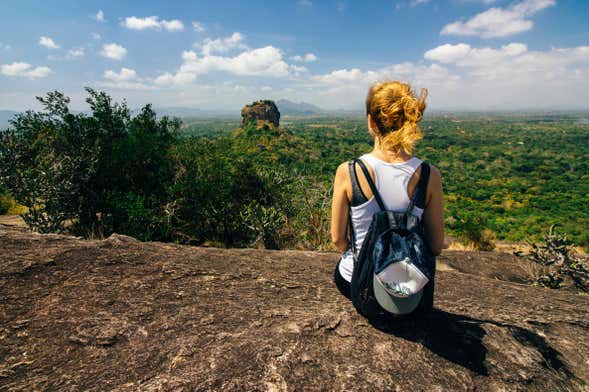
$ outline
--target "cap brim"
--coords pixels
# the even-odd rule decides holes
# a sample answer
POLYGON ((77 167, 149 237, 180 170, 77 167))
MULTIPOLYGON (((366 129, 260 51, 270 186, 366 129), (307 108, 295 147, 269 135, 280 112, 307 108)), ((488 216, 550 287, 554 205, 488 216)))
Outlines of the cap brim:
POLYGON ((407 297, 397 297, 393 296, 388 293, 375 275, 373 276, 373 285, 375 297, 380 306, 389 312, 395 314, 407 314, 416 309, 420 302, 424 290, 422 290, 415 294, 407 297))

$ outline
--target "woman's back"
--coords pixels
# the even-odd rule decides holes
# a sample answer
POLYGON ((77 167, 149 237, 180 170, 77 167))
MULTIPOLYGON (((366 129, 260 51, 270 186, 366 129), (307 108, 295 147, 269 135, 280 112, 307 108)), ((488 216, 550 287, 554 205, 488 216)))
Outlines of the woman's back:
MULTIPOLYGON (((368 175, 376 184, 376 188, 383 199, 384 208, 390 211, 405 212, 418 184, 423 167, 430 168, 424 172, 423 179, 430 180, 420 182, 420 191, 416 206, 411 213, 419 216, 425 244, 434 256, 439 255, 443 247, 444 227, 441 174, 434 165, 421 166, 422 161, 412 155, 415 143, 423 137, 418 125, 426 106, 427 90, 422 89, 418 98, 408 84, 396 81, 373 84, 369 90, 366 99, 366 109, 368 132, 374 139, 374 147, 371 153, 362 156, 360 161, 367 167, 368 175)), ((334 280, 341 293, 350 298, 354 260, 351 249, 360 249, 372 221, 373 215, 379 211, 378 203, 374 197, 364 172, 356 165, 345 162, 338 167, 334 180, 331 223, 331 232, 332 240, 337 249, 344 252, 334 272, 334 280)), ((423 298, 422 303, 431 305, 433 296, 433 279, 422 290, 423 298)), ((390 313, 406 313, 407 307, 402 308, 385 307, 390 313)), ((391 299, 389 294, 381 298, 384 302, 388 298, 395 303, 404 301, 391 299)))
MULTIPOLYGON (((386 162, 371 154, 366 154, 359 157, 368 167, 378 191, 382 198, 387 210, 404 212, 409 205, 413 190, 409 187, 410 181, 413 189, 419 175, 415 176, 415 180, 411 181, 422 162, 419 158, 413 157, 403 162, 386 162)), ((378 211, 379 207, 361 171, 356 167, 356 176, 351 176, 351 190, 350 215, 355 242, 355 247, 359 253, 373 216, 378 211), (359 180, 355 183, 355 177, 359 180)), ((346 280, 351 281, 353 266, 353 259, 351 251, 346 251, 340 265, 340 272, 346 280)), ((413 214, 421 217, 425 207, 416 205, 413 210, 413 214)))

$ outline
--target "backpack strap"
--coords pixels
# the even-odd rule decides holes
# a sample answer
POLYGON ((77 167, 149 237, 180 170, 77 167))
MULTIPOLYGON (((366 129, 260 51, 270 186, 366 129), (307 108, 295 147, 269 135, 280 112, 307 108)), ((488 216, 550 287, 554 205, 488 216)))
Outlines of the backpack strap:
POLYGON ((351 206, 357 206, 367 201, 368 200, 364 193, 359 185, 355 164, 353 159, 348 162, 348 166, 351 183, 352 189, 352 198, 351 203, 350 201, 351 206))
POLYGON ((386 211, 386 208, 380 195, 373 181, 367 168, 362 160, 358 159, 354 159, 353 161, 359 165, 363 172, 366 179, 379 206, 382 211, 386 211))
POLYGON ((407 211, 409 214, 415 206, 424 209, 425 207, 426 196, 430 173, 430 167, 428 163, 422 161, 421 168, 421 172, 419 180, 416 188, 408 206, 407 211))

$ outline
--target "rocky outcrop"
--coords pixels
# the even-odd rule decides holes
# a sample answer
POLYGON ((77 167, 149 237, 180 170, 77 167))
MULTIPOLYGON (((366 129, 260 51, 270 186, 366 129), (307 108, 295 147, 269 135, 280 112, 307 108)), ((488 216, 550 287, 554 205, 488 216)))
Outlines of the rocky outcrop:
POLYGON ((269 100, 260 100, 248 105, 241 109, 242 125, 249 122, 254 122, 258 126, 263 124, 267 124, 275 128, 279 127, 280 113, 277 107, 273 101, 269 100))
POLYGON ((201 248, 161 243, 144 243, 117 234, 103 241, 86 241, 67 236, 30 234, 19 228, 0 226, 0 390, 118 390, 122 391, 183 390, 428 390, 444 391, 485 390, 586 391, 589 378, 589 302, 587 296, 526 285, 528 278, 513 256, 490 252, 447 252, 440 257, 436 283, 436 309, 425 318, 400 322, 393 325, 370 325, 335 288, 330 278, 338 256, 334 253, 201 248))

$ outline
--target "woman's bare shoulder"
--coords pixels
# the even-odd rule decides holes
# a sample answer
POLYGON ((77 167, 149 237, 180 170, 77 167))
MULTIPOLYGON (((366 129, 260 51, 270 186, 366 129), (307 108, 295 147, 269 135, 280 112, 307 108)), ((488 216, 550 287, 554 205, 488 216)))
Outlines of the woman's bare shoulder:
POLYGON ((442 180, 441 173, 438 168, 433 165, 430 165, 430 174, 428 183, 427 192, 430 196, 434 193, 442 193, 442 180))
POLYGON ((336 179, 341 178, 341 179, 345 179, 349 177, 349 172, 348 168, 349 164, 346 160, 346 162, 341 163, 338 167, 336 171, 336 179))
POLYGON ((433 165, 430 164, 430 180, 438 181, 441 182, 441 173, 437 167, 433 165))
POLYGON ((348 162, 344 162, 339 165, 336 171, 334 182, 334 191, 339 189, 344 191, 348 197, 348 200, 351 196, 351 191, 350 178, 348 166, 348 162))

